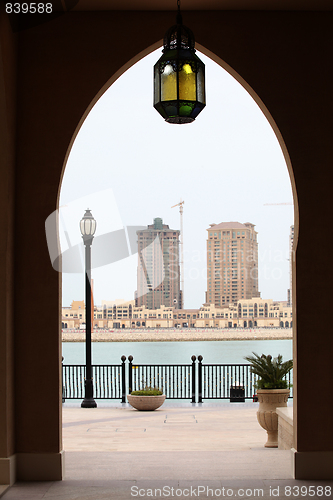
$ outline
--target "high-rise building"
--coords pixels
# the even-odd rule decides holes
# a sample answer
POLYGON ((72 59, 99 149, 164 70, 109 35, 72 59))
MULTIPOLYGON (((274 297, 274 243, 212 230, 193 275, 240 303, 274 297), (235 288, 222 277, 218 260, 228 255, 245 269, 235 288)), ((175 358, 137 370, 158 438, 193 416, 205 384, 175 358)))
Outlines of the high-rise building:
POLYGON ((248 222, 244 224, 237 222, 223 222, 219 224, 211 224, 208 229, 207 250, 207 282, 206 303, 214 304, 221 307, 230 303, 234 303, 242 299, 250 299, 254 297, 261 297, 258 288, 258 252, 257 233, 254 228, 256 226, 248 222))
POLYGON ((135 300, 136 306, 144 305, 149 309, 158 309, 162 305, 169 306, 173 306, 179 310, 182 306, 182 300, 180 288, 179 243, 180 243, 180 231, 176 230, 170 229, 168 225, 164 224, 161 218, 155 218, 153 224, 147 226, 147 229, 137 231, 138 241, 138 259, 137 282, 137 290, 135 294, 135 300))
POLYGON ((291 227, 290 225, 289 245, 289 282, 290 280, 289 288, 287 294, 288 295, 287 299, 288 306, 292 306, 292 264, 294 256, 293 251, 294 231, 294 225, 292 225, 291 227))

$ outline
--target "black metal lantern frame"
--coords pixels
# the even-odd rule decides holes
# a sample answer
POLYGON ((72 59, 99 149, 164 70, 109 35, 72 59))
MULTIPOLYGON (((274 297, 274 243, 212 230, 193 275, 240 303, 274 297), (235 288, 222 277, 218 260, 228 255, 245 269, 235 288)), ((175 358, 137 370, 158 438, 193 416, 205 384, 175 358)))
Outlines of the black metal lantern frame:
POLYGON ((154 107, 168 123, 192 123, 205 106, 205 65, 195 53, 195 41, 194 36, 191 30, 183 25, 178 3, 177 24, 171 27, 167 32, 164 38, 164 43, 163 54, 154 67, 154 107))

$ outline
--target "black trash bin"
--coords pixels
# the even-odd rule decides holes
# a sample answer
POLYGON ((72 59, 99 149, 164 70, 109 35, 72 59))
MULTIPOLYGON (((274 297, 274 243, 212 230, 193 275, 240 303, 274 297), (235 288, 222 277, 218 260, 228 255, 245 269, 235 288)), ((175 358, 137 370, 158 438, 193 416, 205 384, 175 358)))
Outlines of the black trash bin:
POLYGON ((245 402, 245 390, 244 386, 240 386, 239 385, 235 386, 231 386, 230 389, 230 402, 245 402))

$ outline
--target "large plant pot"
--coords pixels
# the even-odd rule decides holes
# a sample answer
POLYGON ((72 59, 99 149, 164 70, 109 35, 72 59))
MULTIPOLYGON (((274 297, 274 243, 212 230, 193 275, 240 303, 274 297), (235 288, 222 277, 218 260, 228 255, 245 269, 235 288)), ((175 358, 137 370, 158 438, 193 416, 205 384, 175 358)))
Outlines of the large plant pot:
POLYGON ((150 396, 127 395, 127 398, 130 405, 136 409, 142 411, 151 411, 156 409, 160 407, 164 403, 166 396, 164 395, 150 396))
POLYGON ((290 391, 289 389, 258 389, 257 393, 259 404, 259 408, 257 414, 258 423, 267 431, 268 438, 265 447, 273 448, 278 447, 278 416, 276 413, 276 408, 281 407, 286 407, 290 391))

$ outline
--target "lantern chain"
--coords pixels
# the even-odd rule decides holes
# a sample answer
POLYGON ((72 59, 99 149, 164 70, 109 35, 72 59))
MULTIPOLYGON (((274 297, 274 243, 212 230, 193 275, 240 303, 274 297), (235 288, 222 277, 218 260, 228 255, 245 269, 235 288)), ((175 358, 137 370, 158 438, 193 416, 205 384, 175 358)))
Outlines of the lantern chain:
POLYGON ((182 18, 180 8, 180 0, 177 0, 177 5, 178 9, 177 14, 177 24, 182 24, 182 18))

